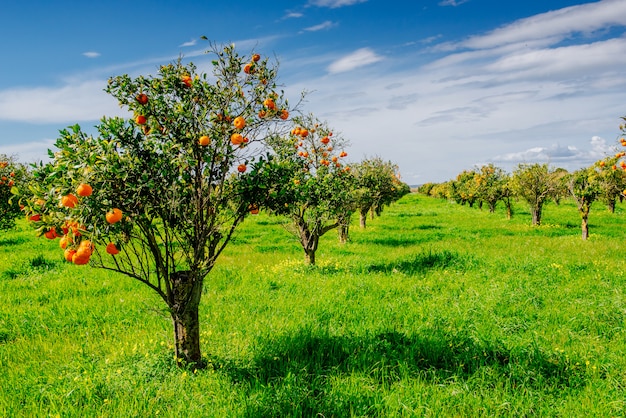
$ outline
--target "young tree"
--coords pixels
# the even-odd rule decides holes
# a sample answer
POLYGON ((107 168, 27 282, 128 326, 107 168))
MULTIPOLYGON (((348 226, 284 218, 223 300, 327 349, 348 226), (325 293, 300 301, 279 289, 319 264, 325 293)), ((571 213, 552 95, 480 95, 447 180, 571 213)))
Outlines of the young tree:
POLYGON ((589 213, 593 203, 596 199, 600 192, 600 186, 598 180, 598 173, 593 166, 579 170, 570 175, 568 181, 568 190, 576 202, 581 218, 582 239, 585 240, 589 237, 588 220, 589 213))
POLYGON ((478 199, 479 183, 480 181, 476 172, 472 170, 464 170, 462 173, 458 174, 454 183, 454 193, 453 198, 463 206, 466 202, 472 208, 478 199))
POLYGON ((497 167, 492 164, 488 164, 479 168, 476 173, 478 185, 477 193, 480 200, 485 202, 488 204, 490 213, 495 212, 496 206, 498 201, 502 200, 505 190, 505 186, 508 180, 507 176, 503 169, 497 167))
POLYGON ((540 226, 543 207, 546 201, 553 197, 557 189, 553 172, 546 164, 534 163, 536 164, 519 164, 517 169, 513 172, 511 184, 516 195, 526 201, 529 205, 532 217, 532 225, 540 226))
POLYGON ((15 226, 15 220, 19 217, 22 212, 18 200, 14 195, 28 180, 29 172, 24 164, 17 163, 16 157, 0 154, 0 230, 7 230, 15 226))
POLYGON ((286 101, 276 91, 276 69, 256 53, 247 58, 239 55, 232 45, 224 48, 213 46, 207 52, 212 55, 212 75, 197 73, 195 65, 178 62, 160 67, 156 76, 131 77, 124 75, 110 79, 106 90, 134 115, 131 119, 105 117, 97 127, 98 136, 87 135, 78 125, 62 131, 55 144, 59 151, 51 154, 52 162, 37 168, 28 203, 29 213, 40 216, 34 223, 41 231, 63 234, 61 245, 66 247, 66 259, 122 273, 145 284, 157 293, 168 307, 173 323, 177 360, 201 367, 200 334, 198 311, 205 279, 252 205, 264 200, 266 190, 264 170, 266 162, 260 151, 266 138, 275 135, 281 120, 289 117, 286 101))
POLYGON ((626 167, 625 163, 618 164, 621 157, 623 156, 621 151, 613 156, 607 157, 595 163, 598 173, 598 179, 600 191, 597 199, 606 205, 609 212, 614 213, 617 199, 621 197, 623 192, 626 187, 626 173, 624 170, 626 167))
POLYGON ((286 141, 278 138, 272 143, 276 156, 273 165, 273 172, 272 176, 274 183, 265 204, 274 214, 285 216, 289 219, 289 230, 298 237, 304 251, 307 263, 314 265, 320 237, 339 226, 339 220, 351 203, 354 177, 349 175, 350 167, 344 164, 343 160, 347 155, 345 148, 348 142, 339 135, 334 134, 326 123, 320 121, 312 115, 292 118, 295 125, 286 141))
POLYGON ((385 161, 379 157, 369 159, 366 159, 353 166, 353 171, 356 178, 356 187, 355 192, 356 206, 360 216, 360 225, 362 229, 366 227, 367 214, 371 212, 380 215, 384 207, 389 205, 411 190, 408 186, 404 187, 404 183, 399 180, 398 166, 389 161, 385 161))

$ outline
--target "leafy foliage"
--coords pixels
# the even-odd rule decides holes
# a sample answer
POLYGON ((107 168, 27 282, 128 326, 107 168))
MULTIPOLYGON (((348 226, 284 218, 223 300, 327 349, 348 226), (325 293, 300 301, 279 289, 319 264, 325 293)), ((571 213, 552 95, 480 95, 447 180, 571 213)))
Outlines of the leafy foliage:
POLYGON ((287 217, 291 224, 290 230, 298 237, 309 263, 315 265, 315 253, 318 247, 319 238, 339 225, 338 218, 352 207, 354 177, 349 174, 351 168, 342 161, 347 155, 345 148, 349 143, 339 135, 334 134, 326 123, 309 114, 305 116, 293 118, 294 126, 286 140, 276 137, 272 144, 276 157, 273 166, 275 183, 265 203, 272 213, 287 217))
POLYGON ((15 158, 0 153, 0 230, 6 230, 12 228, 15 224, 16 218, 22 213, 18 199, 13 196, 19 189, 23 188, 26 183, 29 179, 29 173, 25 165, 18 163, 15 158))
MULTIPOLYGON (((160 67, 156 76, 141 76, 134 78, 124 75, 110 79, 106 91, 133 114, 132 119, 104 117, 97 127, 98 136, 88 135, 77 125, 61 131, 51 163, 36 168, 27 204, 29 212, 42 215, 35 225, 41 231, 63 231, 67 259, 82 265, 91 259, 94 265, 126 274, 149 286, 163 299, 172 313, 176 327, 197 326, 194 322, 202 290, 203 279, 209 273, 237 227, 245 218, 252 203, 263 200, 266 192, 263 171, 268 159, 263 153, 263 140, 280 132, 281 122, 289 116, 287 101, 277 92, 276 70, 256 54, 248 58, 240 56, 231 45, 222 49, 212 46, 213 74, 198 73, 194 64, 184 64, 180 61, 160 67), (89 184, 90 193, 80 192, 77 188, 89 184)), ((196 362, 200 359, 197 329, 192 332, 175 329, 177 338, 190 338, 192 347, 177 346, 177 357, 196 362)))

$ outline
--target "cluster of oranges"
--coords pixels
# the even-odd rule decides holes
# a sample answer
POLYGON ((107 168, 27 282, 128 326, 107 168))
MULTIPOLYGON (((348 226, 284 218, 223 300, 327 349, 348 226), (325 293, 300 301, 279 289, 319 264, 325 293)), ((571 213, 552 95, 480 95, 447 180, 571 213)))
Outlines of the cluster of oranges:
MULTIPOLYGON (((308 159, 310 155, 309 151, 312 153, 320 155, 319 164, 329 167, 333 164, 338 168, 342 168, 342 164, 338 160, 347 156, 347 152, 342 151, 337 155, 331 155, 334 149, 331 143, 330 144, 333 133, 329 132, 319 139, 320 144, 315 144, 314 141, 309 141, 309 150, 306 149, 305 140, 311 134, 315 134, 317 126, 313 128, 309 129, 298 126, 291 130, 292 135, 298 138, 294 148, 298 149, 297 155, 308 159)), ((349 171, 349 167, 345 166, 342 171, 349 171)))
MULTIPOLYGON (((9 186, 7 187, 12 187, 14 184, 14 180, 12 179, 16 176, 14 172, 10 172, 8 178, 5 174, 4 176, 0 177, 0 186, 5 185, 9 186)), ((0 168, 4 168, 9 164, 5 162, 4 162, 0 164, 0 168)))
MULTIPOLYGON (((59 245, 64 251, 64 259, 77 265, 82 265, 87 264, 94 250, 94 246, 90 240, 86 239, 79 239, 82 237, 81 232, 86 228, 73 220, 66 220, 59 232, 54 226, 49 228, 43 235, 49 239, 53 239, 60 238, 59 245)), ((60 206, 70 208, 75 208, 79 203, 79 197, 88 197, 92 195, 93 189, 88 183, 81 183, 76 189, 76 193, 69 193, 61 197, 60 202, 60 206)), ((110 225, 120 221, 123 216, 122 211, 116 207, 107 212, 105 216, 106 220, 110 225)), ((112 255, 117 255, 120 251, 114 243, 109 243, 106 247, 106 252, 112 255)), ((35 222, 41 221, 41 215, 36 213, 29 216, 29 220, 35 222)), ((41 206, 46 202, 40 199, 36 203, 41 206)))

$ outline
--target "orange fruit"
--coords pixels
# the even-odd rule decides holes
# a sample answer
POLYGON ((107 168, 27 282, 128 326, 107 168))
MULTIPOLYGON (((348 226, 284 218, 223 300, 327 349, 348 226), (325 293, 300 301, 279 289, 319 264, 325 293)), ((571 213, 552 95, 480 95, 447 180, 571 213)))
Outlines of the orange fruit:
POLYGON ((148 96, 145 94, 141 93, 136 96, 137 103, 138 102, 143 105, 145 105, 148 101, 148 96))
POLYGON ((62 206, 64 206, 70 208, 74 208, 78 202, 78 200, 76 196, 72 194, 69 194, 62 197, 61 202, 62 206))
POLYGON ((192 79, 189 75, 185 75, 181 77, 182 82, 188 87, 191 87, 192 85, 192 79))
POLYGON ((234 145, 239 145, 243 143, 243 137, 241 134, 237 133, 233 133, 231 136, 231 143, 234 145))
POLYGON ((76 253, 76 250, 72 249, 66 249, 64 252, 64 257, 66 261, 72 262, 73 257, 76 253))
POLYGON ((247 166, 244 164, 239 164, 239 166, 237 168, 238 172, 243 173, 247 170, 247 166))
POLYGON ((88 184, 84 183, 81 183, 77 188, 76 192, 79 196, 83 197, 87 197, 91 195, 93 191, 92 187, 88 184))
POLYGON ((306 129, 301 129, 299 133, 299 135, 303 138, 307 137, 309 133, 310 132, 306 129))
POLYGON ((252 61, 254 62, 258 62, 260 59, 261 58, 259 54, 253 54, 252 57, 252 61))
POLYGON ((276 106, 274 100, 270 98, 268 98, 264 100, 263 104, 265 107, 269 109, 274 110, 276 109, 276 106))
POLYGON ((49 239, 55 239, 57 236, 56 231, 54 227, 51 227, 45 234, 44 232, 44 236, 49 239))
POLYGON ((267 114, 268 113, 264 110, 260 110, 258 114, 259 118, 264 118, 267 114))
POLYGON ((123 215, 121 210, 117 208, 115 208, 106 213, 106 219, 109 224, 113 224, 121 220, 123 215))
POLYGON ((71 260, 74 264, 79 265, 84 265, 88 263, 89 261, 90 256, 83 254, 79 254, 78 250, 73 255, 71 260))
POLYGON ((288 119, 289 115, 289 112, 285 109, 284 108, 281 112, 280 118, 283 120, 284 120, 288 119))
POLYGON ((330 141, 329 137, 327 136, 326 136, 322 138, 321 141, 324 144, 328 144, 330 141))
POLYGON ((246 124, 246 123, 245 119, 241 116, 239 116, 234 119, 233 124, 235 127, 235 128, 240 130, 244 128, 246 124))
POLYGON ((245 74, 250 74, 252 68, 252 64, 249 63, 245 65, 243 70, 245 74))
POLYGON ((344 151, 343 151, 338 155, 341 157, 346 157, 348 154, 344 151))
POLYGON ((115 255, 119 253, 120 251, 116 246, 114 243, 110 242, 106 247, 106 252, 111 255, 115 255))
POLYGON ((145 116, 143 115, 137 115, 135 119, 135 121, 138 125, 142 125, 146 124, 147 120, 145 116))
POLYGON ((71 237, 67 235, 63 235, 60 240, 59 245, 61 248, 65 250, 67 247, 67 245, 71 243, 72 241, 71 237))
POLYGON ((208 136, 204 135, 199 138, 199 145, 204 146, 208 146, 210 143, 210 139, 208 136))

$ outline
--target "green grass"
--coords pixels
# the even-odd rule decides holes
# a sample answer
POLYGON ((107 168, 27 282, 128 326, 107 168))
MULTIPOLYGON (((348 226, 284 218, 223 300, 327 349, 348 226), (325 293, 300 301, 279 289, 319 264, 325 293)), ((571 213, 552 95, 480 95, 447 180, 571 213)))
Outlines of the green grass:
POLYGON ((611 215, 598 203, 590 213, 590 240, 582 242, 577 211, 571 201, 544 207, 543 227, 530 227, 530 215, 520 203, 512 220, 506 220, 502 207, 494 213, 409 194, 361 230, 354 219, 350 243, 340 244, 332 231, 322 238, 315 268, 306 265, 298 242, 283 229, 278 219, 261 214, 247 220, 208 278, 201 308, 202 349, 209 368, 192 373, 174 365, 170 319, 151 290, 120 275, 64 262, 57 241, 35 238, 24 221, 0 239, 0 416, 125 417, 165 416, 222 417, 304 416, 438 417, 445 416, 626 416, 626 270, 623 245, 625 204, 611 215))

